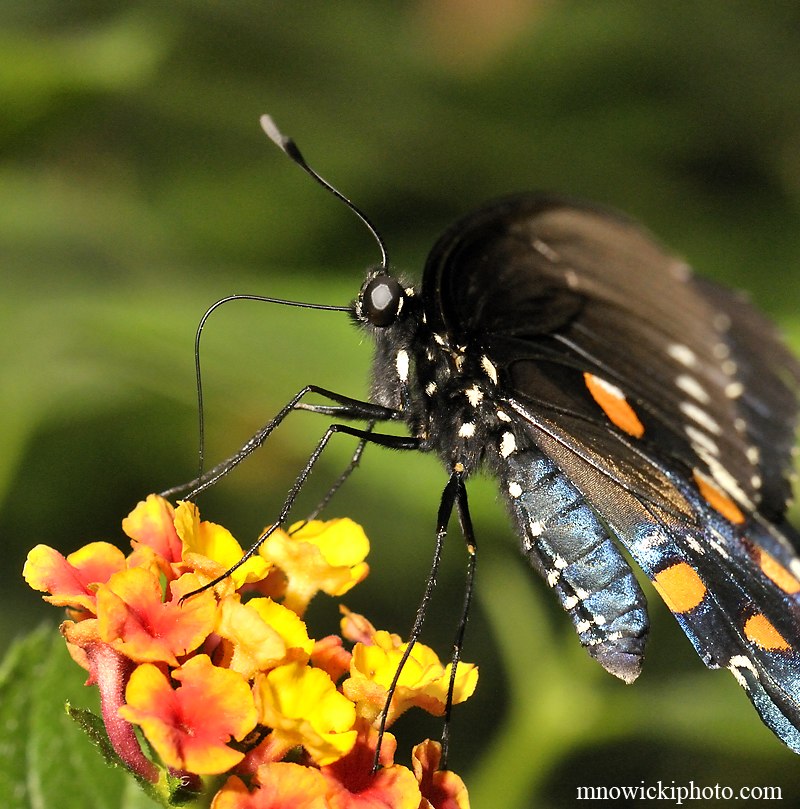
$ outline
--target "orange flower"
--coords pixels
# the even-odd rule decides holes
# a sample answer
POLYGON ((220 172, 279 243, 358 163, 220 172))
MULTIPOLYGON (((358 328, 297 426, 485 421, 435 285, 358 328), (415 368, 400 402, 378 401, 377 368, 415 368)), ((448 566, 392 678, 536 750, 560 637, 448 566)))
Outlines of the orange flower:
POLYGON ((358 738, 351 751, 333 764, 321 767, 321 771, 328 783, 328 806, 332 809, 374 809, 378 807, 390 807, 394 809, 419 809, 422 798, 416 778, 410 770, 393 762, 397 742, 392 734, 384 733, 380 756, 380 769, 374 774, 372 770, 378 735, 376 731, 361 719, 358 724, 358 738))
POLYGON ((369 543, 361 527, 347 518, 324 522, 316 520, 293 525, 288 532, 277 530, 267 539, 260 551, 262 557, 281 568, 287 578, 287 587, 283 604, 302 617, 308 604, 315 594, 320 590, 332 596, 341 596, 366 577, 370 569, 364 560, 369 550, 369 543))
MULTIPOLYGON (((373 723, 384 707, 388 691, 407 646, 394 635, 381 630, 373 634, 373 645, 359 643, 354 646, 349 678, 343 683, 343 693, 356 704, 359 715, 373 723)), ((436 716, 444 715, 450 681, 451 665, 443 667, 433 650, 421 643, 416 643, 402 669, 387 717, 387 726, 411 706, 418 706, 436 716)), ((471 696, 477 684, 478 672, 476 666, 460 662, 457 668, 453 694, 453 704, 458 704, 471 696)))
POLYGON ((113 545, 103 542, 93 542, 65 557, 50 547, 38 544, 29 553, 23 569, 23 575, 27 583, 34 589, 51 593, 43 599, 56 606, 69 607, 76 619, 96 614, 96 585, 105 582, 115 573, 126 568, 125 554, 113 545))
POLYGON ((261 766, 258 770, 255 779, 256 789, 251 793, 240 778, 234 776, 229 779, 215 797, 210 809, 328 809, 329 805, 325 799, 327 782, 318 770, 292 763, 272 763, 261 766))
POLYGON ((114 574, 106 585, 100 587, 97 594, 100 638, 136 662, 164 662, 174 666, 178 665, 177 658, 197 648, 214 629, 216 618, 216 599, 211 591, 204 591, 181 603, 180 597, 200 587, 204 583, 193 574, 186 574, 170 585, 171 599, 165 603, 162 599, 161 583, 151 569, 133 568, 114 574))
POLYGON ((412 766, 424 799, 419 809, 469 809, 468 793, 462 779, 452 771, 438 770, 441 759, 441 744, 430 740, 414 746, 412 757, 412 766))
MULTIPOLYGON (((206 806, 217 781, 202 776, 230 775, 213 801, 213 809, 466 809, 466 790, 455 774, 438 772, 439 750, 431 741, 414 749, 414 772, 393 762, 396 743, 390 733, 384 736, 378 773, 371 772, 378 736, 370 726, 384 706, 387 690, 406 647, 399 636, 377 630, 367 619, 342 607, 341 632, 314 643, 301 616, 317 591, 340 596, 366 576, 368 542, 362 530, 350 520, 314 521, 271 536, 260 552, 212 588, 200 589, 243 559, 241 546, 225 528, 200 519, 196 506, 186 501, 174 508, 160 496, 149 495, 122 523, 134 549, 127 555, 108 543, 91 543, 65 558, 53 549, 38 545, 29 554, 23 576, 52 603, 67 607, 72 618, 60 627, 72 658, 89 672, 87 684, 99 687, 103 721, 113 749, 130 770, 149 782, 167 804, 174 775, 206 806), (343 641, 356 644, 351 653, 343 641), (141 735, 150 743, 143 751, 141 735)), ((414 704, 438 715, 444 711, 450 674, 430 649, 418 643, 406 662, 390 711, 390 721, 414 704)), ((464 700, 475 689, 475 667, 459 663, 453 701, 464 700)))
POLYGON ((159 667, 151 664, 139 665, 131 676, 126 689, 126 704, 119 709, 120 716, 140 726, 147 739, 167 766, 202 775, 224 773, 242 760, 244 754, 228 746, 229 739, 241 740, 254 729, 258 717, 248 684, 238 673, 212 666, 207 655, 198 655, 171 672, 171 677, 182 684, 174 691, 168 678, 159 667))
POLYGON ((122 529, 130 539, 135 554, 140 545, 146 547, 170 564, 180 562, 182 557, 182 543, 176 532, 174 522, 174 510, 171 504, 159 495, 150 494, 145 501, 140 501, 131 513, 122 522, 122 529))

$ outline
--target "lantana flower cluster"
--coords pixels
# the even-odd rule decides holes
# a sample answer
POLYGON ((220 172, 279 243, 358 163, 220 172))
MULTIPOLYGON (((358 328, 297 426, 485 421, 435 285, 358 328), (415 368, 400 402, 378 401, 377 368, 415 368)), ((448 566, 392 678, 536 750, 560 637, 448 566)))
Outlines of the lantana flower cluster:
MULTIPOLYGON (((427 740, 413 748, 410 769, 394 762, 396 743, 390 732, 383 735, 377 771, 373 768, 380 720, 389 688, 406 646, 398 636, 373 627, 367 619, 342 608, 341 633, 314 640, 302 618, 310 601, 319 590, 338 598, 367 576, 369 543, 362 529, 350 520, 312 521, 272 533, 255 554, 212 588, 202 589, 242 560, 242 547, 226 528, 200 519, 196 505, 182 501, 175 506, 155 494, 140 503, 121 524, 133 547, 129 555, 107 542, 92 542, 66 557, 42 544, 29 553, 23 574, 30 587, 47 593, 45 600, 68 611, 61 630, 73 659, 90 673, 86 684, 99 687, 103 722, 117 757, 169 805, 176 784, 193 793, 215 809, 403 807, 409 809, 466 809, 467 791, 458 775, 440 768, 440 744, 427 740)), ((403 668, 386 719, 386 727, 414 705, 438 716, 445 710, 451 673, 430 648, 418 643, 403 668)), ((454 678, 453 703, 469 698, 477 682, 477 667, 459 662, 454 678)))

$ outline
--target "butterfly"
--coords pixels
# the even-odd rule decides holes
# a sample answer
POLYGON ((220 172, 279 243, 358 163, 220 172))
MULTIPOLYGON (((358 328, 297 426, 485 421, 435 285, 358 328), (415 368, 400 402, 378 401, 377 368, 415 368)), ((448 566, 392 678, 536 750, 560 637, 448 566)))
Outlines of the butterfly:
POLYGON ((526 558, 554 592, 587 652, 610 673, 630 684, 640 674, 649 625, 646 598, 620 548, 620 544, 655 586, 706 666, 730 670, 766 724, 791 750, 800 751, 800 535, 786 520, 795 432, 799 416, 800 366, 768 322, 739 295, 700 278, 631 219, 593 205, 548 195, 522 194, 491 202, 456 222, 438 240, 428 256, 419 287, 391 273, 383 244, 367 217, 309 167, 297 148, 266 115, 261 124, 273 141, 322 184, 347 203, 373 231, 384 255, 380 266, 370 269, 352 305, 343 309, 375 342, 370 402, 363 402, 309 385, 235 457, 201 478, 204 488, 259 446, 288 413, 298 408, 368 422, 366 430, 339 423, 329 429, 295 485, 275 526, 283 522, 296 494, 333 433, 344 432, 369 443, 438 455, 448 476, 439 508, 437 537, 442 538, 454 508, 473 553, 474 539, 465 482, 482 469, 495 476, 526 558), (390 420, 407 424, 408 436, 381 434, 374 427, 390 420), (333 405, 305 404, 302 399, 309 391, 324 395, 333 405))

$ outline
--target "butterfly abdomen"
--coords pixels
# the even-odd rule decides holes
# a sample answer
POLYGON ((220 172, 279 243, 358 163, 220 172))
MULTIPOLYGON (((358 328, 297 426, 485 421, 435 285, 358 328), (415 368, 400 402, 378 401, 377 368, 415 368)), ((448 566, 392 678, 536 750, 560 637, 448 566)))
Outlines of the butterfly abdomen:
POLYGON ((611 673, 627 682, 633 682, 640 672, 649 624, 645 598, 629 566, 611 539, 607 531, 580 493, 554 464, 535 448, 513 453, 503 459, 499 471, 501 488, 518 529, 523 552, 533 566, 554 590, 562 606, 571 618, 583 647, 611 673))

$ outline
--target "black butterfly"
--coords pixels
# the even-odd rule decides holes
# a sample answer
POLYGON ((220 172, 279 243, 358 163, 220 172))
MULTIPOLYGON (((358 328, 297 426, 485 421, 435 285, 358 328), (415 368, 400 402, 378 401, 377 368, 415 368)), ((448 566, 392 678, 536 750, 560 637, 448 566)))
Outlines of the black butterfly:
MULTIPOLYGON (((481 467, 496 475, 527 559, 553 589, 590 655, 615 676, 631 683, 640 672, 648 625, 646 600, 614 539, 620 542, 655 585, 708 668, 728 667, 773 732, 797 753, 800 746, 800 536, 785 520, 800 384, 800 367, 770 327, 742 298, 699 278, 631 220, 597 207, 553 197, 524 194, 491 203, 454 224, 437 242, 426 261, 421 288, 391 276, 386 263, 370 271, 352 306, 343 308, 376 341, 371 402, 361 402, 315 387, 304 388, 238 455, 203 476, 195 491, 206 487, 258 447, 291 410, 302 409, 369 422, 366 430, 335 424, 324 436, 289 495, 276 527, 285 519, 297 493, 331 435, 341 431, 371 443, 438 454, 449 475, 438 513, 439 543, 454 507, 470 546, 474 545, 464 482, 481 467), (373 432, 377 422, 405 421, 411 435, 401 437, 373 432), (334 405, 310 405, 301 401, 307 392, 323 393, 334 405)), ((296 147, 267 117, 261 122, 272 139, 322 184, 331 187, 308 167, 296 147)))

